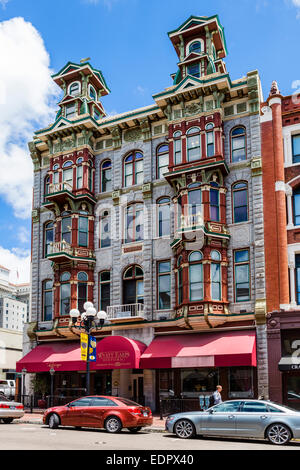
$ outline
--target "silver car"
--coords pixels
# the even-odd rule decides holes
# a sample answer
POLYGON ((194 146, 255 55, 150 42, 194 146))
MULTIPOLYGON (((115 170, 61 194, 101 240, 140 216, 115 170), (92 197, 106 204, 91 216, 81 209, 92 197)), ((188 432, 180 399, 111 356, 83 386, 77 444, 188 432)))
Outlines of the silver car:
POLYGON ((20 418, 24 416, 24 408, 22 403, 16 402, 10 400, 2 394, 0 394, 0 421, 2 420, 5 424, 9 424, 10 423, 15 419, 20 418))
POLYGON ((300 439, 300 412, 279 404, 274 403, 270 401, 258 400, 231 400, 214 406, 205 411, 199 411, 173 414, 167 417, 166 424, 166 430, 171 433, 175 433, 178 437, 186 439, 198 435, 221 436, 240 438, 245 438, 268 439, 272 444, 281 445, 286 444, 292 439, 300 439))

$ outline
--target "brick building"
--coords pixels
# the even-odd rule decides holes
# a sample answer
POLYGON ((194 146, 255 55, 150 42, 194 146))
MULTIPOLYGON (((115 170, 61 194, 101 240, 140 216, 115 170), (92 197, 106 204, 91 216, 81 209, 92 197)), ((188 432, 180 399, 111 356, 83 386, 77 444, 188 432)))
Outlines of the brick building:
POLYGON ((80 368, 74 358, 80 359, 79 338, 70 321, 69 312, 73 307, 81 310, 85 300, 92 301, 98 309, 107 311, 109 322, 93 334, 97 337, 97 362, 92 366, 91 381, 92 392, 117 394, 145 402, 154 409, 171 388, 175 394, 192 400, 210 393, 219 382, 223 384, 225 398, 255 396, 268 393, 268 370, 265 315, 266 311, 264 233, 260 119, 261 89, 258 71, 253 71, 238 80, 231 80, 224 61, 227 54, 226 38, 218 17, 191 17, 168 35, 178 57, 178 69, 172 76, 173 83, 154 97, 151 105, 111 117, 106 117, 102 101, 110 91, 101 72, 88 63, 69 63, 52 78, 63 91, 55 123, 37 132, 29 146, 34 166, 34 192, 32 222, 32 322, 28 327, 27 354, 18 365, 48 378, 50 366, 55 369, 55 388, 57 393, 76 394, 85 384, 84 362, 80 368))
POLYGON ((269 362, 269 390, 271 399, 299 408, 300 404, 300 366, 299 362, 300 330, 299 308, 300 302, 300 255, 299 202, 300 166, 300 103, 297 94, 293 96, 282 96, 279 91, 277 83, 273 82, 269 97, 261 107, 262 148, 264 200, 266 274, 267 315, 269 362))

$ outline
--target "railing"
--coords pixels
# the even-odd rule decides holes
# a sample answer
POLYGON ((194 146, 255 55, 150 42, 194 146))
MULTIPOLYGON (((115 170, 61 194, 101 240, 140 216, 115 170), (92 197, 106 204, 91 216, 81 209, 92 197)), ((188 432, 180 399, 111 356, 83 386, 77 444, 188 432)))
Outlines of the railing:
POLYGON ((52 194, 64 191, 68 191, 72 193, 73 189, 72 185, 66 182, 62 182, 60 183, 53 183, 49 185, 49 194, 52 194))
POLYGON ((199 213, 195 214, 181 215, 181 229, 189 228, 197 226, 203 225, 203 217, 202 213, 199 213))
POLYGON ((121 305, 113 306, 108 306, 107 309, 107 314, 108 320, 121 318, 125 318, 140 317, 144 318, 145 314, 145 308, 144 304, 138 303, 136 304, 121 305))
POLYGON ((48 255, 60 253, 66 253, 70 255, 73 255, 73 249, 71 245, 67 242, 64 240, 60 242, 54 242, 50 244, 50 249, 48 255))
POLYGON ((201 411, 199 399, 195 398, 184 398, 180 399, 174 398, 161 398, 159 402, 160 414, 160 419, 171 414, 183 412, 197 411, 201 411))

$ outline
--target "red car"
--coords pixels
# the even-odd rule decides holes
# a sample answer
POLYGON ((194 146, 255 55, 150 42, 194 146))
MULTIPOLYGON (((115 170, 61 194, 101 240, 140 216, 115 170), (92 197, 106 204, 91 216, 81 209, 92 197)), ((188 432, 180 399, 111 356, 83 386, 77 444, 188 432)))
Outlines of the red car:
POLYGON ((43 417, 43 423, 47 425, 52 429, 62 426, 74 426, 77 428, 85 427, 100 428, 104 428, 107 432, 116 433, 120 432, 122 428, 126 428, 131 432, 139 432, 143 427, 152 425, 153 421, 152 413, 150 408, 142 406, 130 400, 124 398, 107 396, 87 396, 75 400, 63 406, 52 407, 46 410, 43 417))

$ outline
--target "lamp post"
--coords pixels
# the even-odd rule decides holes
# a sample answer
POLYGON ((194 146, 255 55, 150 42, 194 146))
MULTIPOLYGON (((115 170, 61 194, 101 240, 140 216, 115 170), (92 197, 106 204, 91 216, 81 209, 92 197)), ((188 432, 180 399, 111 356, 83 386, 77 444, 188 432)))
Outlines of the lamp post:
POLYGON ((21 372, 22 374, 22 392, 23 400, 23 404, 24 406, 25 396, 25 378, 27 371, 26 367, 25 369, 24 367, 21 372))
POLYGON ((86 394, 89 395, 90 393, 90 356, 89 352, 90 342, 90 334, 92 327, 101 330, 107 317, 106 312, 102 311, 97 312, 94 306, 91 302, 86 302, 84 305, 85 312, 81 313, 76 309, 72 309, 70 312, 70 316, 72 320, 73 326, 82 330, 86 333, 88 338, 87 347, 88 349, 86 363, 86 394), (80 316, 80 321, 78 327, 76 324, 80 316))
POLYGON ((54 379, 55 369, 53 368, 51 368, 49 372, 50 372, 51 383, 50 388, 50 393, 51 397, 50 406, 53 407, 54 390, 54 379))

